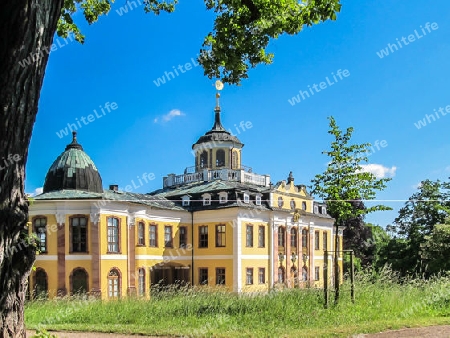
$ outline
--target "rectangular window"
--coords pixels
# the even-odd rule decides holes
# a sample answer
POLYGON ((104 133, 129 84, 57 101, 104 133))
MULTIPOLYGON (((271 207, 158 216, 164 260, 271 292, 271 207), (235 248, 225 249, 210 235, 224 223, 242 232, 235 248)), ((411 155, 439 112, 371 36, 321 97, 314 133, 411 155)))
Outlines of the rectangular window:
POLYGON ((87 219, 84 217, 72 217, 70 220, 71 229, 72 243, 72 252, 87 252, 87 219))
POLYGON ((319 250, 320 248, 320 238, 319 240, 320 233, 319 231, 315 231, 315 250, 319 250))
POLYGON ((327 233, 325 230, 323 233, 323 250, 327 250, 328 244, 327 244, 328 242, 328 238, 327 233))
POLYGON ((138 246, 144 246, 145 244, 145 224, 143 222, 139 222, 138 225, 138 246))
POLYGON ((285 231, 283 227, 278 227, 278 247, 284 247, 285 245, 285 231))
POLYGON ((107 232, 108 248, 108 252, 113 253, 119 253, 119 221, 117 218, 109 217, 107 221, 107 232))
POLYGON ((251 225, 247 225, 246 228, 246 247, 253 247, 253 226, 251 225))
POLYGON ((216 268, 216 285, 225 285, 225 268, 216 268))
POLYGON ((143 268, 141 268, 138 270, 139 272, 138 286, 139 292, 139 296, 144 296, 145 294, 145 269, 143 268))
POLYGON ((265 282, 265 268, 259 268, 258 273, 258 283, 261 284, 265 284, 266 280, 265 282))
POLYGON ((253 268, 247 268, 246 271, 246 284, 248 285, 252 285, 253 283, 253 268))
POLYGON ((172 226, 165 226, 164 231, 164 243, 166 248, 170 248, 173 247, 172 229, 172 226))
POLYGON ((317 282, 320 278, 320 269, 319 267, 315 267, 315 280, 317 280, 317 282))
POLYGON ((199 284, 202 285, 208 285, 208 268, 200 268, 199 271, 199 284))
POLYGON ((47 238, 46 223, 47 219, 45 218, 36 218, 34 221, 34 229, 38 238, 38 248, 41 254, 42 253, 46 253, 47 251, 47 238))
POLYGON ((152 247, 156 247, 158 246, 157 239, 157 225, 150 225, 149 228, 149 246, 152 247))
POLYGON ((179 247, 181 248, 185 248, 187 244, 187 227, 183 226, 182 225, 179 229, 179 247))
POLYGON ((292 248, 296 248, 297 246, 297 230, 294 228, 292 228, 290 232, 291 246, 292 248))
POLYGON ((225 247, 226 232, 225 225, 221 224, 220 225, 216 225, 216 247, 225 247))
POLYGON ((208 226, 200 226, 199 229, 199 248, 207 248, 208 246, 208 226))
POLYGON ((308 246, 308 231, 305 229, 303 229, 302 232, 302 246, 303 248, 307 248, 308 246))
POLYGON ((261 196, 256 196, 255 204, 257 205, 261 205, 261 196))
POLYGON ((263 248, 265 247, 265 227, 263 226, 259 226, 258 231, 258 247, 263 248))

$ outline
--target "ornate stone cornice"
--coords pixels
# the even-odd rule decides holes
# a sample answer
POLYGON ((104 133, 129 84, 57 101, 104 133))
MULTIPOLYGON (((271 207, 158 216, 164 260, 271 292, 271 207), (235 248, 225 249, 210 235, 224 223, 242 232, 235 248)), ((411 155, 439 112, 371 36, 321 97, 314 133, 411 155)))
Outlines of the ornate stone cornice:
POLYGON ((91 210, 90 217, 91 222, 95 224, 99 222, 100 218, 100 213, 98 212, 94 212, 96 211, 92 212, 91 210))
POLYGON ((64 212, 58 212, 54 215, 56 216, 57 224, 60 225, 64 224, 65 222, 66 213, 64 212))

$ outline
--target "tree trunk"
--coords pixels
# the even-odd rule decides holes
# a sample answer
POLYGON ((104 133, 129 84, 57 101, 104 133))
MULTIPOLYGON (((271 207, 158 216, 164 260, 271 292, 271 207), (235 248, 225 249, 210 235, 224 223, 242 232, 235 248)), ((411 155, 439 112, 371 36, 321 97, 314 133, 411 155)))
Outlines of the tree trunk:
POLYGON ((24 303, 28 276, 35 259, 35 248, 27 243, 27 233, 28 205, 24 192, 25 167, 32 130, 37 112, 38 101, 48 58, 48 52, 54 36, 63 0, 1 0, 0 5, 0 337, 25 337, 24 314, 24 303))

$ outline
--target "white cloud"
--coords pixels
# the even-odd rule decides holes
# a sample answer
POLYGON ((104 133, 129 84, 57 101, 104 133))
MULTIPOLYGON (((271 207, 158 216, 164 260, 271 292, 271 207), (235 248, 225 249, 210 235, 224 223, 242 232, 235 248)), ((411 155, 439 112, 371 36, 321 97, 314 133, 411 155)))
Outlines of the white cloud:
POLYGON ((179 110, 177 109, 172 109, 171 111, 166 114, 161 116, 154 119, 154 123, 157 123, 161 121, 163 123, 168 122, 174 118, 178 116, 185 116, 185 114, 179 110))
POLYGON ((36 188, 34 192, 29 194, 27 194, 31 197, 33 197, 39 195, 43 193, 43 187, 38 187, 40 188, 36 188))
POLYGON ((421 189, 422 183, 423 182, 419 182, 419 183, 413 185, 412 188, 415 190, 419 189, 420 187, 421 189))
POLYGON ((386 167, 380 164, 364 164, 360 166, 364 169, 361 170, 364 172, 369 172, 373 174, 378 178, 392 177, 395 176, 395 175, 397 168, 396 166, 392 166, 391 168, 386 167))

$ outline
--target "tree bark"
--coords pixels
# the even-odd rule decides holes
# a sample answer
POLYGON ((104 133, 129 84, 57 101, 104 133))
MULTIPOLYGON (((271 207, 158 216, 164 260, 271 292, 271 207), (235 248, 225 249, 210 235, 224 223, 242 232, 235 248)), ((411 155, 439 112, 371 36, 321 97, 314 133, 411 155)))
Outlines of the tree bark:
POLYGON ((0 5, 0 337, 25 337, 24 314, 24 305, 28 276, 35 259, 35 247, 28 244, 27 237, 28 204, 24 191, 25 167, 32 130, 37 112, 38 103, 49 52, 64 0, 1 0, 0 5))

